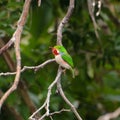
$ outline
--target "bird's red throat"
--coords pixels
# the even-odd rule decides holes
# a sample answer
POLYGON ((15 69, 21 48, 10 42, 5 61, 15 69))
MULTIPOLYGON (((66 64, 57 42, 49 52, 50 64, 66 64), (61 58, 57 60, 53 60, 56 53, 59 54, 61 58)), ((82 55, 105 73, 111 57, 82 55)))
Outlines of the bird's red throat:
POLYGON ((59 53, 57 49, 53 48, 52 47, 52 52, 55 56, 58 55, 59 55, 59 53))

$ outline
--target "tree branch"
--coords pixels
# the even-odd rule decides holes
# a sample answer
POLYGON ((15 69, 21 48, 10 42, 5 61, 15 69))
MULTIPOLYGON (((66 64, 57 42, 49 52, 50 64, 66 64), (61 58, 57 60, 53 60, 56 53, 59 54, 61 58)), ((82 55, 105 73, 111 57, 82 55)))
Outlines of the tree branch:
MULTIPOLYGON (((15 108, 7 104, 3 106, 1 112, 2 113, 8 113, 12 115, 15 119, 16 120, 23 120, 23 117, 17 112, 15 108), (2 110, 3 110, 3 111, 2 112, 2 110)), ((0 89, 0 98, 3 94, 3 93, 0 89)))
POLYGON ((65 108, 61 109, 60 111, 57 111, 50 113, 50 116, 53 116, 55 114, 60 114, 62 112, 70 112, 72 110, 68 109, 63 109, 65 108))
MULTIPOLYGON (((55 61, 55 59, 50 59, 41 64, 36 66, 24 66, 20 71, 21 73, 27 70, 35 70, 35 71, 39 70, 39 69, 44 67, 46 65, 50 63, 55 61)), ((6 72, 4 73, 0 73, 0 76, 6 76, 10 75, 14 75, 18 72, 6 72)))
POLYGON ((62 45, 62 32, 63 28, 65 25, 66 24, 67 24, 73 11, 74 7, 74 0, 70 0, 69 5, 68 11, 67 12, 65 16, 60 23, 57 30, 57 45, 62 45))
POLYGON ((47 116, 50 116, 50 114, 49 110, 50 112, 49 107, 50 100, 51 92, 52 88, 54 87, 60 77, 62 73, 62 70, 61 72, 59 68, 58 71, 57 75, 55 79, 50 85, 48 88, 47 98, 46 99, 42 106, 29 117, 30 120, 34 120, 34 116, 40 111, 44 108, 46 109, 46 113, 42 115, 39 119, 40 120, 41 120, 47 116))
MULTIPOLYGON (((36 107, 30 98, 29 93, 28 95, 28 90, 26 85, 24 81, 23 83, 24 79, 23 81, 21 79, 18 86, 18 93, 19 93, 21 97, 24 101, 28 107, 30 111, 30 113, 33 113, 36 109, 36 107)), ((5 61, 9 67, 10 71, 15 71, 16 67, 15 68, 15 64, 12 59, 8 51, 5 51, 3 54, 3 56, 5 60, 5 61)), ((9 111, 7 112, 12 111, 10 112, 14 111, 16 110, 11 110, 11 107, 13 109, 10 105, 10 109, 8 105, 5 105, 7 110, 9 111)), ((4 43, 1 39, 0 42, 0 49, 2 45, 3 47, 4 43)), ((17 118, 20 119, 21 117, 18 118, 17 115, 13 115, 16 116, 16 119, 17 120, 17 118)), ((0 95, 0 98, 2 95, 4 94, 0 95)), ((4 105, 3 108, 4 110, 4 105)))
MULTIPOLYGON (((95 32, 95 34, 97 38, 100 45, 102 45, 102 43, 98 33, 98 28, 99 28, 96 22, 94 14, 95 5, 95 1, 93 0, 87 0, 88 4, 87 2, 88 6, 88 8, 91 19, 92 19, 95 32)), ((99 5, 99 12, 98 10, 97 15, 99 15, 101 9, 101 5, 99 5)), ((100 3, 101 3, 101 2, 100 1, 100 3)))
MULTIPOLYGON (((59 66, 57 75, 55 79, 48 88, 47 98, 46 99, 43 105, 28 118, 31 120, 35 120, 34 117, 36 114, 44 108, 46 109, 46 113, 42 115, 39 119, 40 120, 41 120, 47 116, 49 116, 60 112, 56 112, 50 113, 49 110, 50 112, 49 107, 50 100, 51 90, 56 83, 57 83, 57 89, 60 93, 61 96, 64 100, 71 108, 75 115, 78 119, 78 120, 82 120, 82 119, 75 108, 66 97, 64 94, 64 93, 61 86, 60 79, 61 81, 62 70, 61 66, 59 66)), ((57 34, 57 45, 62 45, 62 33, 63 27, 66 26, 64 25, 68 23, 68 19, 69 20, 73 10, 74 6, 74 0, 70 0, 69 5, 68 11, 67 12, 65 16, 60 23, 58 27, 57 34)), ((51 119, 53 118, 51 117, 50 117, 51 119)))
POLYGON ((25 1, 22 13, 19 19, 17 24, 17 28, 12 37, 8 42, 9 43, 5 43, 7 44, 3 46, 0 50, 0 54, 1 54, 5 51, 16 41, 18 35, 19 36, 20 35, 21 37, 22 30, 27 18, 30 5, 31 1, 32 0, 25 0, 25 1))
POLYGON ((63 99, 71 108, 71 109, 77 118, 78 120, 82 120, 82 118, 81 118, 73 104, 68 100, 64 93, 62 89, 61 82, 60 83, 61 79, 60 77, 57 82, 57 89, 63 99))
MULTIPOLYGON (((63 27, 66 26, 64 25, 68 23, 68 19, 69 20, 74 8, 74 3, 75 1, 74 0, 70 0, 69 5, 68 11, 67 12, 65 16, 60 23, 58 27, 57 34, 57 45, 62 45, 62 33, 63 27)), ((57 88, 60 93, 61 96, 64 100, 71 108, 74 113, 78 119, 78 120, 82 120, 82 119, 75 108, 70 102, 64 94, 63 90, 62 89, 60 81, 61 81, 61 77, 60 76, 57 82, 57 88)), ((59 67, 58 71, 62 72, 61 68, 59 67)))
MULTIPOLYGON (((13 35, 13 36, 10 41, 11 41, 11 43, 15 42, 15 52, 17 65, 15 66, 17 66, 16 69, 17 72, 16 73, 15 79, 13 84, 5 93, 0 100, 0 108, 1 108, 4 102, 11 93, 15 90, 16 90, 19 82, 20 77, 21 63, 20 47, 20 40, 23 28, 24 25, 27 17, 30 5, 31 0, 25 0, 25 2, 22 14, 18 22, 16 31, 15 32, 13 35)), ((10 45, 9 46, 8 44, 7 49, 2 49, 3 50, 2 52, 6 50, 7 50, 10 45)), ((1 54, 1 49, 0 51, 1 54)))
POLYGON ((115 112, 108 113, 99 117, 97 120, 109 120, 117 118, 120 114, 120 106, 119 108, 114 111, 115 112))
POLYGON ((38 6, 42 5, 41 4, 41 0, 38 0, 38 6))

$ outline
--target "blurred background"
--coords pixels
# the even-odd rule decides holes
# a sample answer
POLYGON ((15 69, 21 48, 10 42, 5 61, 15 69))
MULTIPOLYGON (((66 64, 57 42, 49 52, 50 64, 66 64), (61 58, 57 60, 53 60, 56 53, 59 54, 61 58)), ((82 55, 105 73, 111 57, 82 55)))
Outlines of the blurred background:
MULTIPOLYGON (((99 39, 96 37, 93 23, 90 16, 88 8, 87 0, 75 0, 75 8, 73 13, 68 24, 64 27, 63 32, 63 44, 72 57, 74 62, 76 76, 73 80, 71 74, 68 70, 65 75, 62 75, 62 84, 65 94, 77 109, 83 120, 97 120, 98 117, 106 113, 115 111, 120 105, 120 1, 116 0, 105 0, 102 5, 100 15, 95 17, 98 28, 99 39)), ((56 45, 56 33, 59 22, 64 17, 69 5, 69 0, 42 0, 40 8, 37 4, 37 0, 32 0, 28 18, 24 27, 24 28, 21 40, 21 50, 22 66, 35 66, 40 64, 49 59, 54 58, 49 47, 56 45)), ((58 66, 55 62, 48 65, 36 72, 32 70, 28 70, 21 74, 21 78, 18 89, 10 95, 2 108, 0 116, 0 120, 27 120, 30 115, 38 108, 42 105, 46 97, 47 93, 47 89, 50 84, 55 78, 57 73, 58 66)), ((17 22, 21 14, 24 2, 23 0, 0 0, 0 47, 4 46, 10 39, 16 28, 17 22)), ((0 56, 0 72, 15 71, 16 59, 15 60, 14 46, 12 46, 5 53, 0 56)), ((56 88, 54 88, 52 92, 50 106, 50 112, 57 111, 63 108, 69 108, 60 96, 55 92, 56 88)), ((0 97, 12 84, 14 79, 14 75, 12 76, 0 76, 0 97)), ((72 112, 64 112, 53 116, 53 120, 75 120, 76 118, 72 112)), ((95 7, 95 15, 98 10, 97 4, 95 7)), ((42 114, 46 111, 44 110, 39 114, 42 114)), ((120 120, 120 117, 119 117, 114 120, 120 120)), ((45 120, 50 120, 50 118, 46 118, 45 120)))

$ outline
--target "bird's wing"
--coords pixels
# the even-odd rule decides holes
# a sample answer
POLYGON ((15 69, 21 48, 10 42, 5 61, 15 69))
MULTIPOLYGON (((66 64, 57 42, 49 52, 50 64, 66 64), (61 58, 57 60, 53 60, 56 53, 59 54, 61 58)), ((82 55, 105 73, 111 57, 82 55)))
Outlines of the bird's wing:
POLYGON ((68 53, 63 53, 62 55, 62 59, 66 62, 73 68, 74 67, 72 58, 71 57, 68 53))

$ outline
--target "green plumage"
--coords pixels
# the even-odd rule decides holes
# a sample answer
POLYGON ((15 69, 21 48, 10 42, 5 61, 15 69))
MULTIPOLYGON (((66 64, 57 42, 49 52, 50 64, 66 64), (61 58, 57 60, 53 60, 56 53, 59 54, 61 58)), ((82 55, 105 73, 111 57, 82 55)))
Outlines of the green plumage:
POLYGON ((67 51, 63 46, 58 45, 53 47, 55 48, 59 51, 62 58, 66 63, 70 65, 70 69, 73 75, 74 78, 74 72, 73 67, 74 67, 72 58, 67 51))
POLYGON ((58 49, 61 55, 62 59, 66 62, 73 68, 74 67, 72 57, 71 57, 63 46, 55 46, 54 48, 58 49))

